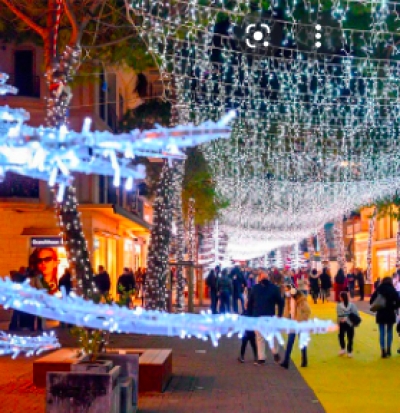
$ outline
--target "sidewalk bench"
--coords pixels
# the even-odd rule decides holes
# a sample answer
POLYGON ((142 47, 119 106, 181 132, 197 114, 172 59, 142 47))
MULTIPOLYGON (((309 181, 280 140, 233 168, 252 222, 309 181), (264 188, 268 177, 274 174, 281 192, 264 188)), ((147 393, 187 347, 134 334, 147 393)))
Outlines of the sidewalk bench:
MULTIPOLYGON (((150 392, 163 392, 172 376, 172 349, 135 349, 131 348, 123 349, 112 349, 107 349, 107 353, 112 354, 139 354, 139 393, 150 392)), ((79 359, 77 356, 77 349, 71 348, 64 348, 38 359, 33 362, 33 382, 36 387, 42 388, 46 387, 46 373, 51 371, 62 372, 71 372, 71 364, 76 363, 79 359)))

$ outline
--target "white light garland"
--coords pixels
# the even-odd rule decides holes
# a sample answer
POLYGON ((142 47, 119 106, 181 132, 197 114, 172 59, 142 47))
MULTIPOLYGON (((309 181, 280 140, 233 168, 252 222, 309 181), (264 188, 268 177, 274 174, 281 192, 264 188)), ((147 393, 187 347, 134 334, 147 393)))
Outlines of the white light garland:
POLYGON ((42 352, 57 349, 61 346, 57 338, 52 331, 50 334, 45 333, 41 336, 34 337, 26 336, 27 337, 13 335, 0 331, 0 355, 11 355, 14 360, 19 354, 24 353, 27 357, 40 355, 42 352))
POLYGON ((183 338, 194 337, 205 340, 210 339, 216 347, 219 338, 223 335, 230 337, 234 334, 242 335, 245 330, 258 330, 271 344, 276 337, 280 342, 284 342, 281 333, 288 332, 294 332, 301 335, 300 346, 304 347, 309 342, 309 333, 325 333, 336 329, 336 324, 331 321, 314 319, 304 322, 297 322, 283 318, 269 317, 245 317, 234 314, 218 315, 212 315, 208 313, 196 314, 172 314, 155 311, 147 311, 141 308, 133 310, 115 305, 95 304, 73 294, 66 297, 60 298, 50 295, 43 290, 38 290, 31 287, 28 282, 21 284, 12 283, 9 278, 0 279, 0 304, 7 308, 13 308, 39 316, 85 327, 121 333, 148 334, 171 336, 179 336, 183 338))

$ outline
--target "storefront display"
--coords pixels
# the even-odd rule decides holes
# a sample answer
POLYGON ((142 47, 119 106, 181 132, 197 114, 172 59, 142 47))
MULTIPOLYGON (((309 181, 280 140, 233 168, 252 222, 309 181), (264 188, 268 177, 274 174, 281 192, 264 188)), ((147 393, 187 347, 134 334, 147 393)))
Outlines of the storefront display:
POLYGON ((36 237, 31 239, 28 265, 31 270, 40 272, 43 276, 44 280, 50 289, 50 293, 55 293, 58 289, 58 281, 61 277, 67 267, 68 269, 68 262, 65 249, 63 245, 63 241, 61 237, 36 237))

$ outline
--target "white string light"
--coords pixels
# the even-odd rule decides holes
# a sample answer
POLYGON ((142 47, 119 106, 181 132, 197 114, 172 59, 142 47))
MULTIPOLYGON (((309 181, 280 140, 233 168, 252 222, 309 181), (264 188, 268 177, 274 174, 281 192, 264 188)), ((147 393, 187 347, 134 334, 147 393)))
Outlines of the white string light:
POLYGON ((322 333, 336 330, 336 324, 331 321, 314 319, 304 322, 298 322, 284 318, 268 317, 245 317, 234 314, 218 315, 213 315, 204 312, 200 314, 172 314, 155 311, 147 311, 141 308, 131 310, 117 305, 97 304, 72 294, 61 298, 49 294, 45 291, 31 288, 28 281, 22 284, 13 283, 9 278, 0 279, 0 304, 7 308, 15 308, 39 316, 80 326, 120 333, 149 334, 171 336, 179 336, 183 338, 194 337, 205 340, 210 339, 216 347, 219 338, 223 335, 243 334, 244 330, 257 330, 268 340, 276 336, 282 343, 283 339, 281 333, 288 332, 303 333, 303 340, 300 345, 305 346, 310 333, 322 333))
POLYGON ((26 336, 19 336, 8 334, 0 330, 0 355, 11 355, 14 360, 19 354, 24 353, 27 357, 32 356, 38 356, 43 352, 53 350, 61 347, 56 336, 51 331, 49 334, 45 333, 41 336, 34 337, 26 336))

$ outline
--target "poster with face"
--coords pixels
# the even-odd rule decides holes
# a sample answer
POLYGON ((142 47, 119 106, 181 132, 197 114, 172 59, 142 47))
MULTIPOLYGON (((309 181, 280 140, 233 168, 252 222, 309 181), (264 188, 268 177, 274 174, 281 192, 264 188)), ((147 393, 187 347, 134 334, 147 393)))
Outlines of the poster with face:
POLYGON ((53 238, 31 238, 31 250, 29 258, 29 268, 37 272, 41 273, 46 284, 49 286, 51 294, 55 294, 58 290, 58 281, 68 264, 65 250, 62 244, 62 238, 55 237, 53 238))

